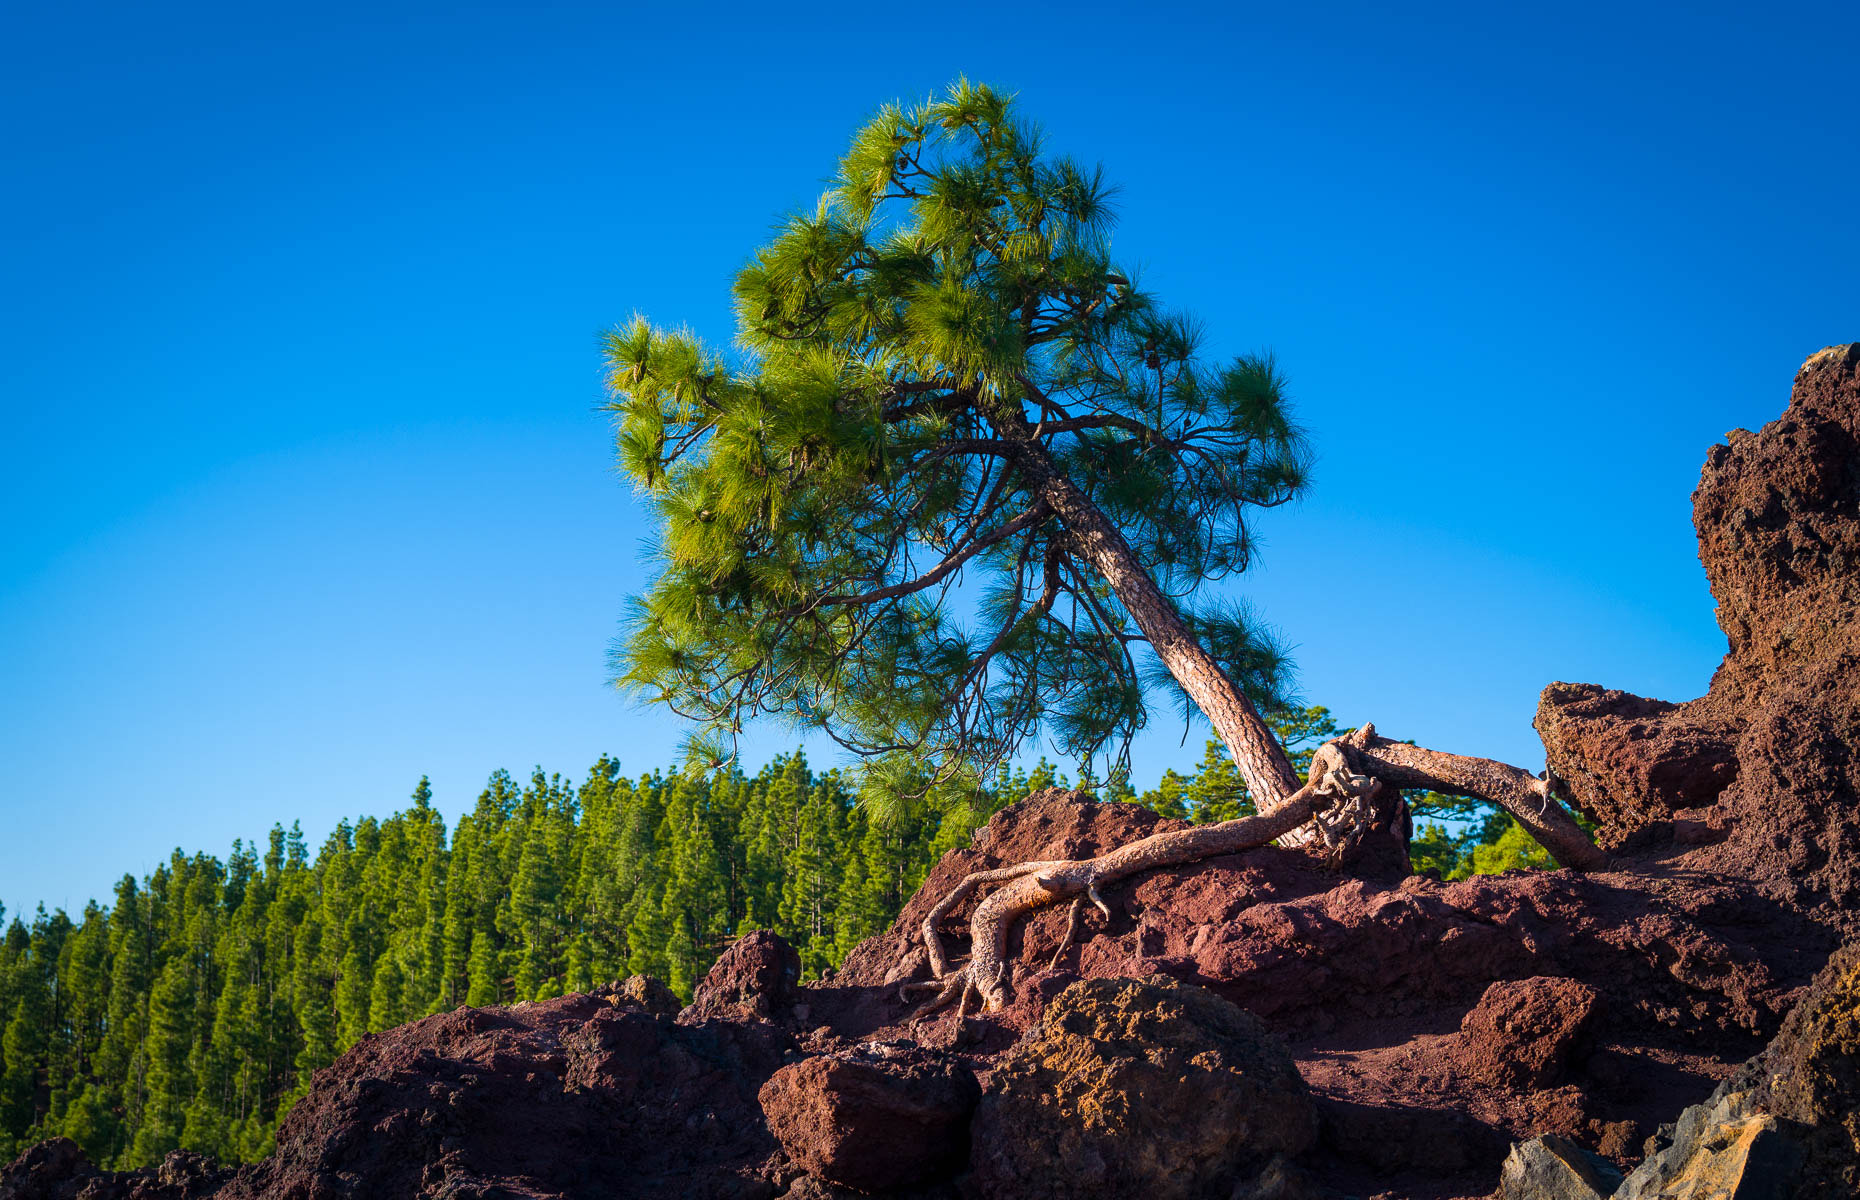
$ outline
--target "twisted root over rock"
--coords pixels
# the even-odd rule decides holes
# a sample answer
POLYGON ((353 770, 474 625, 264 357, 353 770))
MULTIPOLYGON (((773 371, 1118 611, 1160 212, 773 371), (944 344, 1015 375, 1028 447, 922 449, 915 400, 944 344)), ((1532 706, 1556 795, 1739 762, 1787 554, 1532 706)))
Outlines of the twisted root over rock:
POLYGON ((1608 860, 1555 797, 1557 779, 1491 760, 1448 754, 1385 739, 1367 725, 1316 750, 1306 784, 1280 805, 1260 814, 1226 822, 1154 834, 1090 859, 1030 861, 970 874, 927 915, 922 928, 932 979, 905 984, 900 995, 927 989, 937 994, 918 1014, 925 1017, 955 1002, 960 1020, 975 998, 986 1012, 1001 1009, 1012 995, 1012 967, 1005 954, 1013 923, 1031 911, 1072 900, 1072 912, 1055 963, 1076 935, 1087 900, 1110 916, 1101 888, 1138 872, 1235 853, 1284 839, 1339 854, 1370 831, 1375 821, 1374 801, 1384 788, 1423 789, 1491 801, 1516 818, 1564 867, 1590 871, 1608 860), (971 952, 966 964, 952 965, 937 929, 943 918, 971 892, 984 885, 1001 885, 982 900, 971 917, 971 952))

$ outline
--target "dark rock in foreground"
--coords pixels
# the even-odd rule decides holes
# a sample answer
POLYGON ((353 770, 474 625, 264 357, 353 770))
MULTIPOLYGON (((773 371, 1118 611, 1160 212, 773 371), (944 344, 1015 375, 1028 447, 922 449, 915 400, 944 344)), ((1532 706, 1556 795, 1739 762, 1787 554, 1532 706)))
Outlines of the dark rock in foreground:
POLYGON ((821 1180, 878 1195, 955 1175, 968 1162, 970 1120, 981 1094, 973 1072, 960 1061, 910 1045, 871 1043, 857 1049, 811 1057, 777 1071, 760 1090, 760 1103, 770 1129, 798 1168, 821 1180))
POLYGON ((1494 1200, 1608 1200, 1622 1181, 1621 1172, 1605 1160, 1554 1134, 1550 1134, 1516 1146, 1505 1161, 1494 1200))
POLYGON ((1018 1045, 998 1064, 975 1120, 971 1191, 976 1195, 1046 1200, 1144 1197, 1148 1200, 1188 1200, 1216 1193, 1225 1196, 1308 1149, 1316 1141, 1317 1119, 1308 1090, 1286 1049, 1256 1018, 1202 989, 1154 975, 1146 980, 1096 979, 1073 984, 1046 1006, 1036 1035, 1018 1045))
POLYGON ((0 1170, 0 1200, 202 1200, 217 1195, 233 1173, 199 1154, 179 1150, 170 1152, 156 1169, 138 1172, 113 1172, 96 1170, 77 1144, 63 1137, 49 1139, 29 1148, 12 1165, 0 1170))
POLYGON ((780 1191, 761 1169, 776 1147, 759 1117, 755 1090, 780 1064, 789 1041, 769 1024, 705 1022, 683 1026, 612 991, 507 1008, 467 1009, 435 1016, 365 1040, 323 1072, 280 1128, 274 1157, 240 1172, 220 1195, 225 1200, 381 1200, 392 1197, 664 1197, 768 1198, 780 1191))

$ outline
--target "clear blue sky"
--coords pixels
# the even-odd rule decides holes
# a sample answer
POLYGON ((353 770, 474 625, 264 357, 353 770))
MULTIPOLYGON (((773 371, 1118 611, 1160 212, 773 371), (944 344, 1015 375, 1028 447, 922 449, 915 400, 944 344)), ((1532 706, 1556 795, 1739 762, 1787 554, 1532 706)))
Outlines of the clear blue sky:
MULTIPOLYGON (((607 689, 603 656, 626 596, 642 585, 640 512, 610 467, 595 338, 635 310, 726 339, 730 275, 780 215, 815 198, 850 132, 878 102, 927 93, 962 73, 1016 91, 1059 149, 1102 164, 1123 189, 1117 248, 1163 299, 1200 313, 1218 353, 1275 349, 1321 455, 1311 500, 1270 521, 1268 565, 1246 587, 1298 651, 1307 696, 1395 736, 1540 766, 1529 718, 1543 683, 1578 678, 1678 699, 1702 692, 1722 649, 1689 526, 1689 494, 1709 443, 1780 412, 1794 367, 1820 345, 1860 338, 1860 114, 1852 66, 1860 9, 1759 6, 1118 6, 878 5, 412 6, 16 5, 0 48, 5 184, 0 190, 0 737, 0 903, 81 905, 179 845, 216 852, 296 817, 317 842, 342 814, 391 812, 427 773, 448 816, 466 809, 494 767, 582 772, 604 750, 635 771, 671 761, 680 730, 607 689)), ((1200 756, 1177 728, 1140 744, 1139 783, 1200 756)), ((789 743, 773 730, 749 744, 752 764, 789 743)))

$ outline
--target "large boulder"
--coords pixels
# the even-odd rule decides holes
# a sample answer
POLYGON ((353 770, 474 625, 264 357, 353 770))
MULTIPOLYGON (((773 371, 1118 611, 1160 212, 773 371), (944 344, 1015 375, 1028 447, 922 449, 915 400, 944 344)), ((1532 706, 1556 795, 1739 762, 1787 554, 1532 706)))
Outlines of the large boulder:
MULTIPOLYGON (((1644 1160, 1612 1195, 1619 1200, 1794 1200, 1805 1195, 1802 1176, 1803 1154, 1797 1139, 1774 1117, 1759 1110, 1748 1090, 1720 1090, 1704 1103, 1685 1110, 1674 1127, 1671 1142, 1644 1160)), ((1853 1191, 1821 1191, 1819 1195, 1850 1197, 1853 1191)))
POLYGON ((776 1148, 761 1120, 755 1092, 793 1046, 770 1022, 680 1024, 615 990, 510 1007, 461 1009, 368 1037, 315 1076, 310 1090, 279 1127, 275 1155, 241 1172, 219 1195, 222 1200, 371 1200, 378 1197, 517 1195, 602 1200, 678 1195, 726 1200, 770 1200, 779 1189, 761 1170, 776 1148))
POLYGON ((1499 1187, 1491 1200, 1608 1200, 1622 1181, 1622 1174, 1613 1164, 1577 1146, 1559 1135, 1549 1134, 1515 1145, 1502 1166, 1499 1187))
POLYGON ((981 1195, 1025 1199, 1134 1197, 1169 1200, 1231 1195, 1313 1145, 1318 1121, 1309 1093, 1286 1049, 1256 1018, 1203 989, 1154 975, 1145 979, 1092 979, 1071 985, 1046 1006, 1037 1031, 1000 1060, 976 1114, 970 1185, 981 1195))
POLYGON ((1463 1020, 1455 1056, 1463 1070, 1487 1082, 1514 1090, 1541 1090, 1561 1083, 1572 1057, 1581 1049, 1601 1010, 1601 997, 1595 988, 1574 979, 1538 977, 1493 983, 1463 1020))
POLYGON ((1605 842, 1618 845, 1634 832, 1660 821, 1669 821, 1678 810, 1711 805, 1738 774, 1736 743, 1740 727, 1736 722, 1676 705, 1594 685, 1558 682, 1543 689, 1535 725, 1547 748, 1551 769, 1562 778, 1587 813, 1603 825, 1605 842))
POLYGON ((694 990, 694 1001, 684 1012, 681 1020, 726 1020, 746 1018, 771 1018, 785 1014, 793 1002, 801 969, 798 954, 788 942, 773 931, 757 930, 738 938, 726 948, 694 990))
POLYGON ((981 1094, 973 1072, 959 1061, 909 1045, 871 1043, 852 1050, 808 1058, 777 1071, 763 1086, 758 1097, 770 1129, 794 1163, 813 1177, 871 1193, 886 1194, 953 1173, 968 1160, 969 1122, 981 1094))

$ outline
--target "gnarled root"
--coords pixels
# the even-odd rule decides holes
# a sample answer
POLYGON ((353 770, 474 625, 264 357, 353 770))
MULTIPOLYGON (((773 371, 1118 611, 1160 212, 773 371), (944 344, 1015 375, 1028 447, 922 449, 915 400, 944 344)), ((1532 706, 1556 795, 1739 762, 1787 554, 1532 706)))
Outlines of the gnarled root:
POLYGON ((1081 896, 1074 898, 1069 914, 1067 925, 1059 945, 1049 961, 1048 970, 1056 970, 1061 958, 1074 941, 1081 923, 1082 913, 1086 898, 1081 896))
POLYGON ((1451 754, 1381 738, 1370 724, 1319 749, 1336 749, 1346 767, 1398 789, 1426 789, 1450 795, 1467 796, 1491 802, 1518 820, 1561 866, 1581 871, 1605 868, 1608 859, 1555 796, 1557 780, 1547 772, 1541 779, 1521 768, 1492 760, 1451 754))
POLYGON ((1012 924, 1033 911, 1071 899, 1072 906, 1064 936, 1050 963, 1054 967, 1077 936, 1085 901, 1111 916, 1099 888, 1142 871, 1250 849, 1284 838, 1318 845, 1337 856, 1372 829, 1376 798, 1385 788, 1418 788, 1488 800, 1518 819, 1562 866, 1583 870, 1606 866, 1606 857, 1556 799, 1554 777, 1538 778, 1510 764, 1434 751, 1381 738, 1369 724, 1316 750, 1306 783, 1285 802, 1256 816, 1151 835, 1091 859, 1029 862, 974 873, 965 878, 927 916, 921 927, 934 979, 902 989, 938 988, 938 995, 918 1013, 920 1018, 955 1002, 960 1016, 966 1016, 972 994, 987 1012, 1000 1009, 1009 997, 1011 973, 1005 953, 1012 924), (972 953, 967 965, 952 969, 936 926, 969 893, 984 884, 1001 884, 981 901, 970 920, 972 953))

